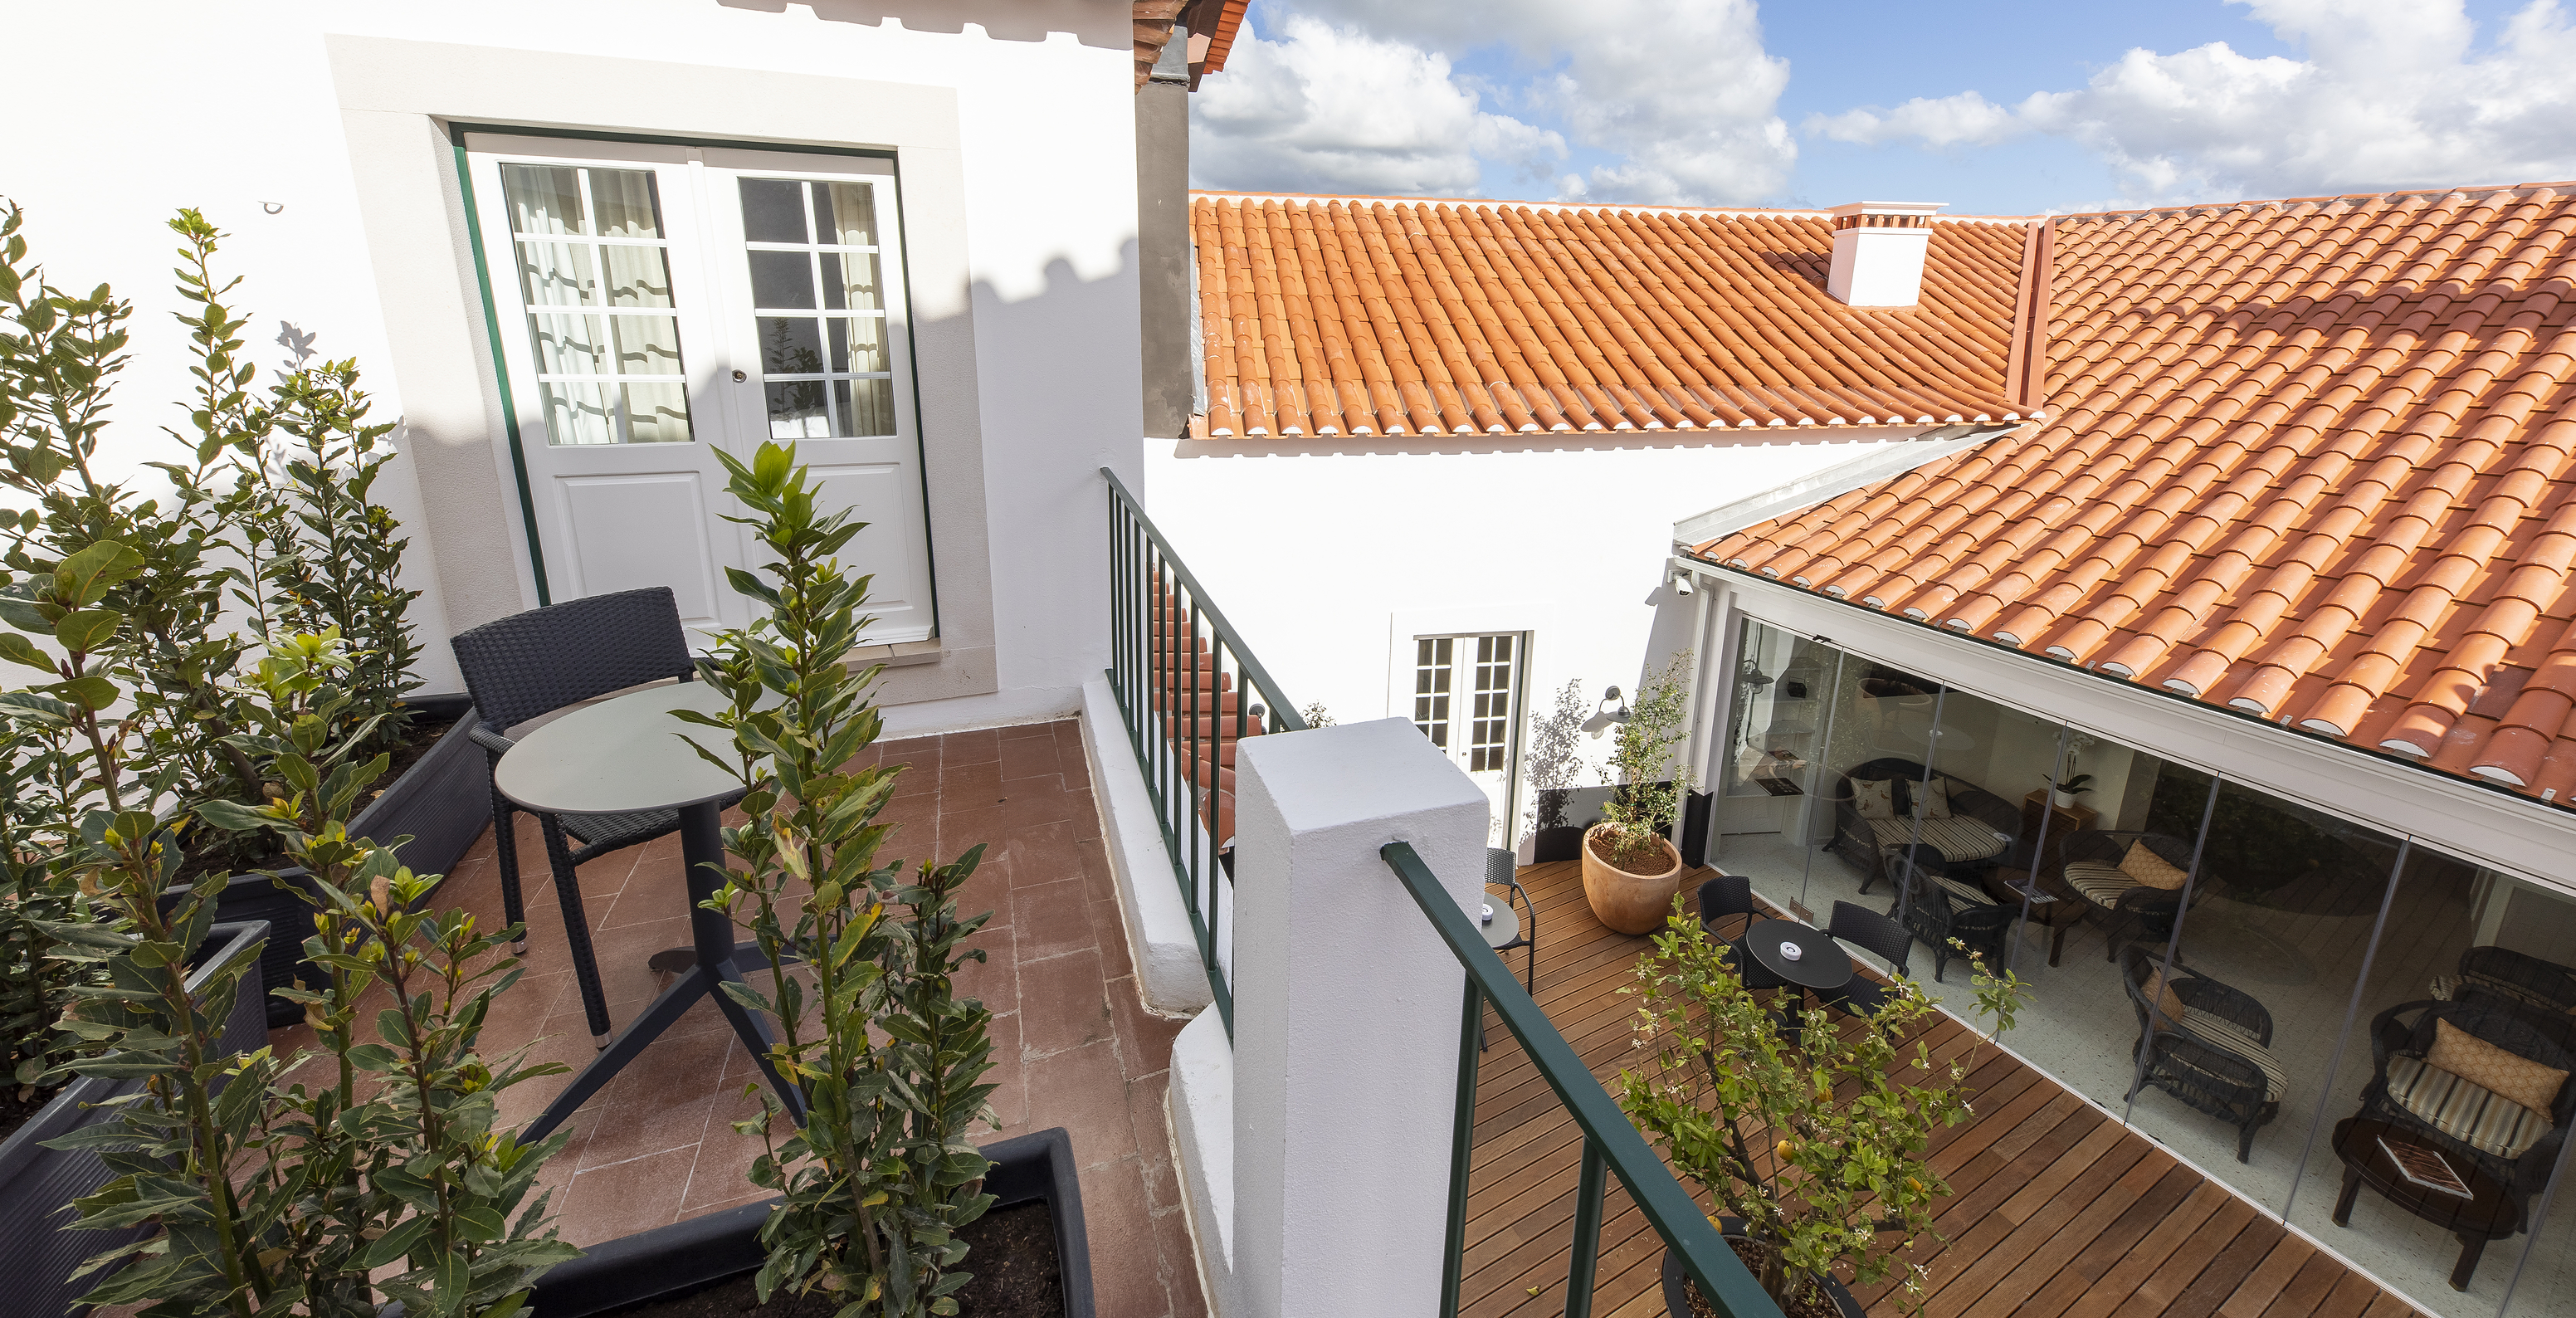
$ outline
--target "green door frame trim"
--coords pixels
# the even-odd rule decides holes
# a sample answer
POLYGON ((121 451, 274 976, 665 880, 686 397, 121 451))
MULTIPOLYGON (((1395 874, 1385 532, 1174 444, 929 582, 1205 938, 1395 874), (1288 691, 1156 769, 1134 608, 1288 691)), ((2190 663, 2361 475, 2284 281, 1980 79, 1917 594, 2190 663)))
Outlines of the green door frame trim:
POLYGON ((892 164, 897 190, 895 220, 905 259, 899 274, 905 289, 907 354, 915 405, 916 444, 934 637, 941 635, 937 554, 930 551, 931 515, 927 484, 926 421, 923 416, 909 266, 910 250, 899 154, 890 149, 643 134, 455 121, 446 122, 463 203, 467 232, 487 327, 487 344, 500 391, 504 426, 539 606, 552 604, 523 447, 491 283, 490 266, 481 232, 465 137, 471 133, 739 150, 880 158, 892 164))

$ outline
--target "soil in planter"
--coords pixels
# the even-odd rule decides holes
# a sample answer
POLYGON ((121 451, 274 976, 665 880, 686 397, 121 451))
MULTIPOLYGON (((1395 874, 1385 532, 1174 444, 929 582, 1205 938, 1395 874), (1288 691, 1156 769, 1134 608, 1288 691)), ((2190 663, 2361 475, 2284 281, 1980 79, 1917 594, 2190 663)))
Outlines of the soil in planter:
MULTIPOLYGON (((1044 1203, 1028 1203, 992 1212, 958 1232, 971 1249, 962 1267, 973 1277, 957 1294, 960 1318, 1062 1318, 1065 1308, 1051 1214, 1044 1203)), ((823 1294, 800 1297, 778 1295, 767 1305, 758 1304, 752 1275, 744 1275, 682 1296, 658 1299, 615 1311, 604 1318, 827 1318, 840 1307, 836 1298, 823 1294)))
MULTIPOLYGON (((234 873, 274 869, 288 863, 282 854, 272 853, 254 860, 240 860, 229 849, 230 835, 200 827, 196 832, 174 882, 187 882, 204 875, 229 869, 234 873)), ((388 769, 369 785, 376 793, 387 789, 432 749, 457 720, 417 714, 405 728, 404 740, 391 749, 388 769)), ((373 797, 372 793, 360 799, 356 808, 361 811, 373 797)))
MULTIPOLYGON (((1785 1318, 1840 1318, 1839 1311, 1822 1287, 1812 1287, 1796 1302, 1784 1307, 1785 1318)), ((1747 1268, 1758 1277, 1776 1247, 1767 1244, 1729 1236, 1726 1241, 1747 1268)), ((1685 1276, 1683 1285, 1692 1318, 1721 1318, 1721 1312, 1701 1294, 1696 1283, 1685 1276)))
POLYGON ((61 1086, 33 1091, 30 1097, 20 1098, 21 1089, 13 1086, 0 1090, 0 1141, 5 1141, 39 1113, 61 1091, 61 1086))
POLYGON ((1651 876, 1663 874, 1672 866, 1659 837, 1646 846, 1626 851, 1616 850, 1611 835, 1604 832, 1593 834, 1587 842, 1596 858, 1620 870, 1633 874, 1651 876))

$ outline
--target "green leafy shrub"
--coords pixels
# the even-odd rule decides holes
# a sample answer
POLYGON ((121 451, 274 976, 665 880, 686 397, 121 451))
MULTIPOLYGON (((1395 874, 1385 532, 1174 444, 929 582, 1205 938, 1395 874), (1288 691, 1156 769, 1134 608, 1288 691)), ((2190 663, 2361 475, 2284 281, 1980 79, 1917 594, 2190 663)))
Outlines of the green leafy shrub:
POLYGON ((1617 726, 1612 759, 1603 769, 1605 782, 1621 788, 1604 807, 1598 842, 1610 864, 1633 873, 1661 874, 1672 865, 1663 848, 1663 838, 1678 815, 1680 799, 1696 784, 1691 768, 1680 763, 1676 746, 1687 720, 1689 651, 1676 653, 1661 670, 1648 677, 1627 720, 1617 726))
MULTIPOLYGON (((954 1235, 994 1202, 980 1190, 988 1164, 965 1134, 987 1105, 991 1013, 977 1000, 955 996, 956 971, 986 954, 968 945, 990 914, 960 917, 955 898, 982 858, 981 844, 949 864, 878 862, 891 827, 875 820, 894 789, 899 767, 848 767, 882 727, 867 694, 880 669, 851 673, 844 661, 862 632, 869 578, 844 576, 834 556, 866 524, 815 508, 815 490, 792 449, 764 443, 749 467, 719 451, 759 541, 773 556, 762 577, 728 568, 734 587, 768 607, 767 616, 724 638, 699 675, 730 701, 723 717, 682 716, 730 732, 735 762, 701 751, 742 777, 746 823, 723 831, 732 868, 710 903, 746 928, 769 961, 768 992, 728 984, 738 1002, 776 1017, 782 1033, 769 1058, 809 1106, 807 1123, 756 1160, 750 1179, 784 1197, 761 1231, 768 1257, 756 1277, 757 1294, 828 1292, 841 1300, 840 1318, 955 1314, 966 1246, 954 1235)), ((736 1128, 770 1137, 766 1118, 736 1128)), ((772 1118, 782 1105, 756 1086, 772 1118)))

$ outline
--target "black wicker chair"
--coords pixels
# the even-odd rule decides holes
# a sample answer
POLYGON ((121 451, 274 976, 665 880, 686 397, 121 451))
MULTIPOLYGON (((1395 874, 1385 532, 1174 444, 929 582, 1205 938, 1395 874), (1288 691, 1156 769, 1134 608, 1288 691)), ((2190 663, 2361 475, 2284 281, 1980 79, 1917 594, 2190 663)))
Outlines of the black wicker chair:
POLYGON ((2501 947, 2481 946, 2466 949, 2459 958, 2457 975, 2447 995, 2456 998, 2469 993, 2483 993, 2550 1014, 2563 1016, 2576 1011, 2576 969, 2501 947))
POLYGON ((1960 877, 1953 867, 1916 866, 1905 847, 1890 847, 1885 864, 1897 874, 1898 899, 1886 913, 1926 944, 1935 958, 1935 982, 1944 981, 1948 960, 1973 953, 1993 964, 2001 961, 2006 936, 2021 914, 2020 906, 1997 903, 1979 887, 1972 874, 1960 877))
POLYGON ((1754 920, 1764 918, 1752 895, 1749 876, 1721 874, 1704 881, 1697 890, 1696 900, 1703 928, 1726 948, 1728 960, 1749 990, 1764 991, 1785 987, 1786 981, 1772 974, 1742 950, 1741 939, 1754 920), (1720 929, 1718 922, 1739 917, 1744 920, 1731 935, 1720 929))
POLYGON ((1950 820, 1914 820, 1915 801, 1926 778, 1925 765, 1892 756, 1865 762, 1842 773, 1835 785, 1835 834, 1827 848, 1863 872, 1862 894, 1880 879, 1898 877, 1890 849, 1912 858, 1919 867, 1974 884, 1976 875, 1999 864, 2021 827, 2019 811, 2005 800, 1955 775, 1935 771, 1930 777, 1945 784, 1951 812, 1950 820), (1893 820, 1874 821, 1861 818, 1852 785, 1854 781, 1893 781, 1893 820))
MULTIPOLYGON (((1838 900, 1833 905, 1826 931, 1830 937, 1863 949, 1888 962, 1896 975, 1906 975, 1913 937, 1902 925, 1870 909, 1838 900)), ((1858 968, 1841 987, 1820 991, 1819 998, 1847 1014, 1863 1016, 1875 1014, 1892 995, 1891 990, 1858 968)))
POLYGON ((1534 959, 1537 920, 1534 905, 1517 878, 1516 852, 1507 848, 1488 848, 1484 885, 1486 889, 1505 888, 1507 904, 1516 898, 1521 913, 1518 933, 1514 939, 1491 948, 1499 955, 1514 949, 1525 949, 1524 989, 1534 994, 1534 959))
MULTIPOLYGON (((2132 927, 2159 938, 2170 933, 2173 920, 2184 904, 2185 890, 2156 888, 2130 880, 2117 866, 2133 843, 2143 843, 2149 851, 2187 873, 2195 862, 2192 842, 2169 835, 2138 831, 2083 830, 2070 835, 2065 842, 2060 871, 2067 887, 2091 914, 2103 917, 2107 960, 2117 958, 2125 932, 2132 927)), ((2194 904, 2217 884, 2205 867, 2197 880, 2188 884, 2194 904)), ((2053 964, 2067 934, 2077 921, 2058 926, 2052 942, 2051 957, 2053 964)))
MULTIPOLYGON (((2431 1048, 2440 1022, 2489 1044, 2553 1069, 2576 1071, 2576 1020, 2562 1015, 2552 1018, 2483 993, 2457 1001, 2421 1000, 2399 1004, 2378 1014, 2372 1022, 2373 1076, 2362 1092, 2362 1114, 2386 1119, 2420 1135, 2447 1155, 2462 1158, 2502 1185, 2528 1216, 2531 1198, 2543 1188, 2559 1158, 2570 1120, 2576 1120, 2576 1076, 2563 1083, 2545 1116, 2550 1128, 2516 1154, 2477 1145, 2442 1125, 2404 1100, 2410 1088, 2403 1081, 2431 1048)), ((2475 1112, 2476 1103, 2455 1101, 2446 1110, 2456 1113, 2475 1112)))
POLYGON ((2185 1006, 2179 1021, 2151 1003, 2146 984, 2162 958, 2162 949, 2132 943, 2119 952, 2123 983, 2139 1022, 2140 1033, 2134 1054, 2139 1070, 2127 1097, 2133 1102, 2140 1088, 2151 1084, 2197 1109, 2238 1126, 2238 1161, 2250 1163, 2250 1147, 2256 1130, 2278 1116, 2287 1083, 2285 1072, 2270 1050, 2274 1024, 2267 1008, 2248 994, 2176 964, 2164 982, 2185 1006))
MULTIPOLYGON (((456 635, 450 641, 475 707, 477 724, 470 733, 495 765, 515 744, 505 730, 560 709, 657 680, 693 678, 693 662, 671 589, 654 587, 583 598, 502 618, 456 635)), ((610 1024, 576 876, 580 863, 676 831, 678 812, 661 810, 605 815, 561 816, 528 810, 540 823, 586 1015, 596 1046, 607 1046, 610 1024)), ((495 788, 492 794, 495 844, 507 921, 518 925, 524 919, 513 816, 523 810, 495 788)))

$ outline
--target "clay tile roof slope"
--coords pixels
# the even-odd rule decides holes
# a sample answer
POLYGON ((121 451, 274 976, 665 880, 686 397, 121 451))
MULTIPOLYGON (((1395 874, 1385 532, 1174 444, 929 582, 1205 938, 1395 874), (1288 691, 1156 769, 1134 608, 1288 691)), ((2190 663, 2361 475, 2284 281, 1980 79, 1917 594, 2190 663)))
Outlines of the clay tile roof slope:
POLYGON ((2045 425, 1698 547, 1699 556, 2207 702, 2565 803, 2576 780, 2576 499, 2570 499, 2576 412, 2576 184, 2238 204, 2042 220, 2045 425))
POLYGON ((1595 208, 1550 205, 1200 194, 1192 197, 1211 437, 1501 434, 1558 431, 1696 430, 2019 420, 2007 381, 2026 234, 2021 222, 1935 221, 1919 306, 1856 311, 1823 291, 1832 245, 1831 218, 1821 212, 1595 208))

